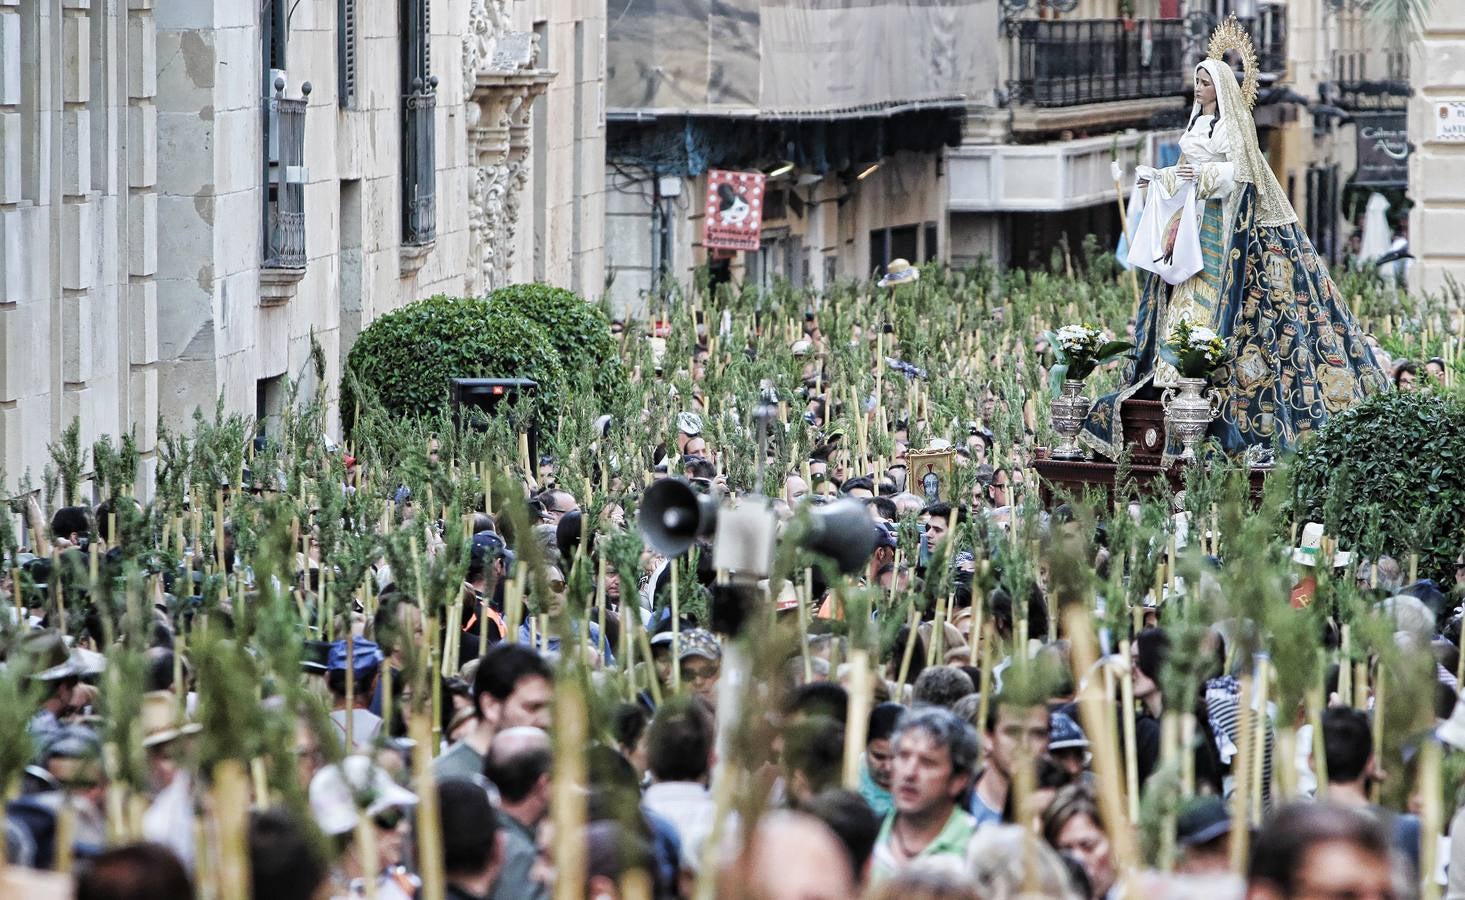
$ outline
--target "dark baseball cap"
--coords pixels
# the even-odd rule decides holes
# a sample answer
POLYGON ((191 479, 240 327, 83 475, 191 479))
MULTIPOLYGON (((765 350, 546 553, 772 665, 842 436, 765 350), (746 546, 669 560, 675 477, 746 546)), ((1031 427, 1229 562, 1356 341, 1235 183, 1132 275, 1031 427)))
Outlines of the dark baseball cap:
POLYGON ((898 546, 898 539, 895 527, 892 524, 884 522, 877 522, 873 524, 876 531, 876 547, 881 547, 894 548, 898 546))
POLYGON ((1180 807, 1176 822, 1178 843, 1183 846, 1198 846, 1208 843, 1229 833, 1231 829, 1231 822, 1225 803, 1220 797, 1209 795, 1193 798, 1180 807))
POLYGON ((516 555, 507 546, 502 536, 492 531, 480 531, 473 535, 472 553, 474 560, 485 562, 501 558, 505 560, 506 565, 512 565, 516 555))

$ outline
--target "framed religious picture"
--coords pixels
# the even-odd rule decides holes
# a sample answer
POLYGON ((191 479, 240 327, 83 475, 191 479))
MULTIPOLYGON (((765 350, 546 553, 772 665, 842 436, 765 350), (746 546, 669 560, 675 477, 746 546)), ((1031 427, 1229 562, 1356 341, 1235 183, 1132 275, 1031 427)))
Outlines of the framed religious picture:
POLYGON ((940 501, 952 501, 954 494, 953 480, 955 461, 954 449, 937 449, 913 450, 907 452, 908 490, 926 499, 928 503, 940 501))

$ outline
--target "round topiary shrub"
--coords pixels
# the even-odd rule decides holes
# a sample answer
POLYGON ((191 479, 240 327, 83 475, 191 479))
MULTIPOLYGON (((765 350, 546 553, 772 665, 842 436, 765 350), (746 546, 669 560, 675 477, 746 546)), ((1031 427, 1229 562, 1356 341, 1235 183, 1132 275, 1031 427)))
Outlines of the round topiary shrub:
POLYGON ((569 290, 538 283, 509 285, 488 295, 491 302, 507 306, 544 327, 558 355, 566 373, 591 372, 597 398, 605 405, 625 386, 626 378, 606 316, 602 310, 569 290))
MULTIPOLYGON (((541 424, 546 421, 545 412, 559 407, 565 374, 554 347, 543 328, 511 307, 481 298, 455 298, 440 295, 411 304, 375 319, 363 330, 348 355, 347 365, 363 388, 375 396, 388 412, 401 416, 436 415, 450 404, 450 379, 457 377, 531 378, 539 384, 537 398, 541 424)), ((356 398, 343 393, 343 418, 350 422, 356 398)))
POLYGON ((1325 427, 1299 451, 1293 464, 1298 521, 1324 521, 1343 547, 1370 555, 1380 552, 1395 556, 1406 566, 1409 552, 1419 552, 1419 577, 1435 579, 1447 588, 1452 585, 1456 556, 1462 547, 1461 523, 1465 521, 1465 405, 1458 398, 1432 393, 1402 393, 1384 392, 1329 420, 1325 427))

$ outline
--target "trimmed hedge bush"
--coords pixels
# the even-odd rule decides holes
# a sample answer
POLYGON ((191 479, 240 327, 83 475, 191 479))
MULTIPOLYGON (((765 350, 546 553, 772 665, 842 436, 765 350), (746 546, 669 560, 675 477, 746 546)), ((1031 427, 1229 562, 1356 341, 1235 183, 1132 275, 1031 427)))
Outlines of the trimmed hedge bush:
MULTIPOLYGON (((538 407, 541 424, 546 423, 546 413, 559 407, 565 376, 554 346, 543 327, 506 304, 495 304, 484 298, 455 298, 440 295, 410 304, 374 320, 363 330, 349 354, 347 364, 365 389, 372 391, 390 414, 405 416, 432 415, 446 409, 450 402, 450 380, 455 377, 518 377, 535 379, 539 384, 538 407)), ((343 417, 350 422, 355 398, 343 394, 343 417)))
POLYGON ((488 298, 493 303, 506 305, 543 327, 559 356, 560 363, 566 373, 592 372, 597 399, 607 406, 625 386, 627 379, 603 310, 568 290, 539 283, 508 285, 491 293, 488 298))
POLYGON ((1419 552, 1419 578, 1434 578, 1448 591, 1454 584, 1455 559, 1462 546, 1461 523, 1465 521, 1465 402, 1430 392, 1402 393, 1384 392, 1335 417, 1295 456, 1294 471, 1298 521, 1324 521, 1343 547, 1370 555, 1381 551, 1397 557, 1405 567, 1411 550, 1419 552))

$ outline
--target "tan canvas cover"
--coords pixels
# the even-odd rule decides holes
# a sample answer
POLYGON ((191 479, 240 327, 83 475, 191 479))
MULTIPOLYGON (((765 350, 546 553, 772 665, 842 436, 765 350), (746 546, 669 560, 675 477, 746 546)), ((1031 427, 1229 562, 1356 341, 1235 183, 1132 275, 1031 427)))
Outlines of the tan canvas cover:
POLYGON ((610 0, 608 36, 608 106, 614 111, 767 115, 847 115, 896 108, 968 102, 991 103, 997 70, 996 54, 1000 28, 994 0, 610 0))

